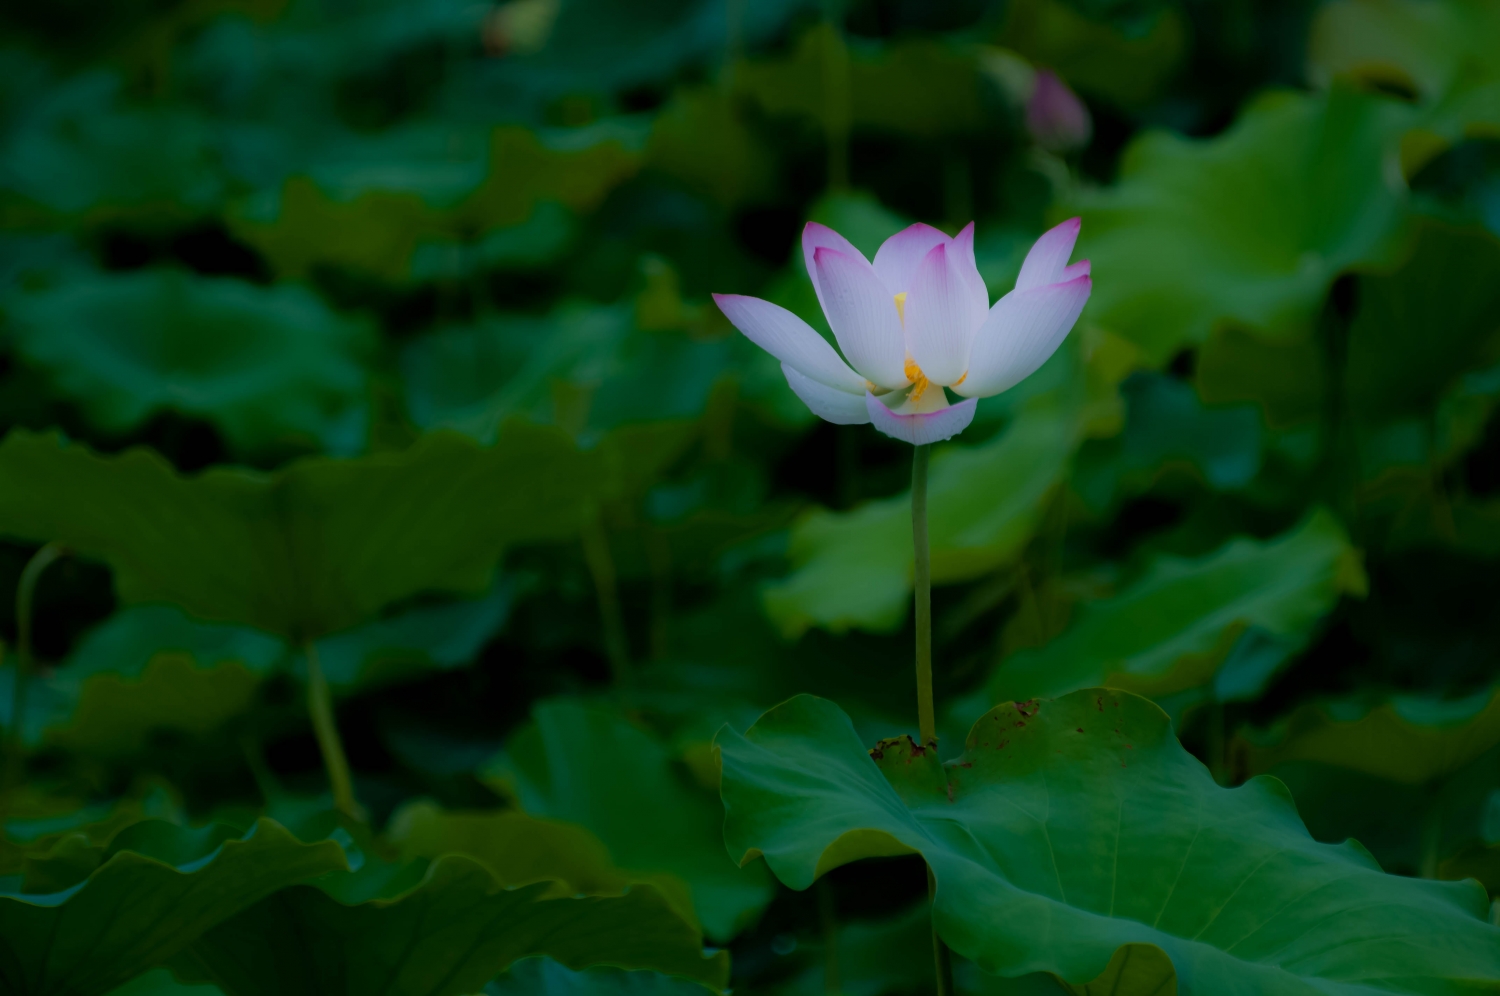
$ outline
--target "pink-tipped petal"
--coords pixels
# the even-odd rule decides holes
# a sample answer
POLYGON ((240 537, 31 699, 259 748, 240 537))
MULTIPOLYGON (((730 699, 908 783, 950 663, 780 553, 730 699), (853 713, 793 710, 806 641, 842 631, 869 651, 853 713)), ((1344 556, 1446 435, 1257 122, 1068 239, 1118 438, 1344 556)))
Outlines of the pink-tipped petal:
POLYGON ((875 271, 884 283, 892 296, 911 290, 913 279, 921 262, 935 246, 948 244, 951 240, 944 233, 929 225, 918 223, 910 226, 887 239, 877 252, 873 263, 875 271))
POLYGON ((804 228, 802 239, 805 266, 820 304, 826 314, 827 306, 814 263, 814 258, 817 248, 827 248, 848 255, 855 259, 864 260, 863 254, 846 239, 831 228, 815 222, 808 222, 804 228))
POLYGON ((1059 282, 1065 282, 1081 276, 1091 275, 1091 265, 1089 260, 1085 259, 1064 268, 1061 278, 1059 282))
POLYGON ((715 294, 712 298, 731 323, 749 339, 776 358, 811 379, 833 388, 854 392, 866 391, 866 382, 848 366, 819 334, 790 311, 770 302, 748 296, 715 294))
POLYGON ((782 368, 791 389, 816 416, 835 424, 863 424, 871 421, 862 395, 836 389, 805 376, 789 364, 783 363, 782 368))
POLYGON ((974 254, 974 223, 970 222, 953 239, 950 245, 950 262, 954 265, 963 280, 970 299, 970 306, 973 311, 973 324, 975 328, 982 322, 989 308, 988 290, 977 269, 974 254))
POLYGON ((985 314, 974 309, 972 298, 947 245, 938 245, 931 250, 918 268, 905 304, 906 345, 913 359, 933 384, 950 385, 962 377, 967 369, 972 338, 985 314))
POLYGON ((1068 282, 1012 292, 995 304, 974 340, 967 375, 955 390, 966 397, 987 397, 1006 390, 1035 372, 1056 350, 1076 321, 1090 294, 1091 277, 1082 276, 1068 282))
POLYGON ((1078 236, 1081 225, 1081 218, 1073 218, 1058 225, 1041 236, 1032 247, 1024 261, 1016 283, 1015 290, 1023 290, 1064 281, 1064 273, 1078 236))
POLYGON ((911 414, 900 414, 888 408, 879 398, 867 393, 865 402, 870 420, 879 431, 895 439, 915 445, 925 445, 948 439, 961 432, 972 422, 978 399, 971 399, 930 412, 911 414))
POLYGON ((869 264, 860 256, 853 256, 821 246, 814 254, 814 266, 822 289, 825 314, 843 352, 855 370, 877 385, 898 389, 910 382, 904 373, 906 346, 899 314, 894 300, 869 264))

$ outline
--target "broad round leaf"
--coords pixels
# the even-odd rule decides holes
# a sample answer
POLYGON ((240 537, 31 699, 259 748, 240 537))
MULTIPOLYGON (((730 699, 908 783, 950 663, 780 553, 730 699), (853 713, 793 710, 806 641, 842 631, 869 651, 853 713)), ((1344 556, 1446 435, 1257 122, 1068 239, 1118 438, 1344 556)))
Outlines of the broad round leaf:
POLYGON ((453 433, 432 433, 404 452, 345 461, 310 457, 270 476, 217 468, 195 477, 183 477, 151 451, 139 449, 105 458, 55 437, 14 430, 0 446, 0 535, 35 541, 59 541, 81 555, 101 558, 114 569, 117 593, 126 602, 168 601, 203 619, 244 623, 300 642, 363 623, 391 602, 427 590, 480 591, 488 583, 501 553, 513 543, 571 536, 585 521, 602 484, 594 457, 581 453, 557 430, 512 422, 489 448, 453 433))
MULTIPOLYGON (((1048 971, 1077 986, 1099 977, 1124 945, 1152 946, 1171 960, 1179 994, 1460 993, 1500 983, 1500 930, 1487 923, 1488 900, 1477 884, 1418 881, 1385 875, 1361 846, 1316 844, 1306 833, 1282 784, 1258 778, 1237 789, 1222 789, 1176 741, 1166 716, 1147 700, 1116 690, 1090 689, 1061 698, 998 706, 975 724, 961 757, 945 765, 904 737, 865 750, 844 713, 825 700, 802 695, 769 712, 744 735, 720 731, 727 845, 743 861, 762 855, 781 881, 800 889, 831 868, 863 857, 916 852, 924 856, 936 879, 935 917, 939 932, 954 951, 1003 976, 1048 971)), ((1117 984, 1120 992, 1150 992, 1165 984, 1158 971, 1147 986, 1127 967, 1117 984)))
POLYGON ((106 847, 93 846, 81 835, 66 836, 47 853, 30 859, 22 892, 0 892, 0 987, 19 996, 88 996, 105 993, 140 972, 168 960, 200 934, 283 887, 345 867, 345 852, 333 840, 304 844, 274 821, 261 819, 242 837, 225 839, 221 828, 193 831, 157 821, 140 822, 122 832, 106 847))

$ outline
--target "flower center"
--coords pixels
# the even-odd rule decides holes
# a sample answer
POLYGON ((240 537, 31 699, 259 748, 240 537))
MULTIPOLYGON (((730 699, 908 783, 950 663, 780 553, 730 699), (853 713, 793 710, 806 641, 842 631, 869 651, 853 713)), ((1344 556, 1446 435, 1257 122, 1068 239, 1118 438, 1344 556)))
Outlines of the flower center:
MULTIPOLYGON (((930 382, 917 364, 910 358, 906 358, 903 373, 914 384, 908 399, 908 403, 915 404, 930 387, 930 382)), ((897 295, 898 304, 905 295, 897 295)))

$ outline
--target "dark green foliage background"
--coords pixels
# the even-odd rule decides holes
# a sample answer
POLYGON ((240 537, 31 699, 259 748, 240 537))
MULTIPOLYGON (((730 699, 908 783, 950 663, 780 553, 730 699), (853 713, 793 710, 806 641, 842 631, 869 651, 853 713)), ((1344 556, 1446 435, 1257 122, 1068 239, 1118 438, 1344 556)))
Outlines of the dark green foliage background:
MULTIPOLYGON (((0 34, 0 720, 23 763, 0 804, 0 993, 530 993, 822 993, 833 970, 844 993, 930 992, 925 875, 913 847, 869 851, 803 893, 725 851, 715 736, 804 691, 838 702, 865 744, 915 729, 907 448, 868 429, 820 423, 710 303, 710 292, 760 294, 826 331, 797 249, 804 221, 828 222, 868 253, 904 224, 977 225, 976 257, 993 299, 1009 289, 1028 245, 1049 225, 1078 214, 1096 288, 1074 334, 1033 379, 980 405, 972 428, 933 455, 931 494, 940 753, 958 759, 970 725, 997 704, 1108 685, 1154 699, 1221 787, 1274 773, 1318 842, 1359 841, 1389 874, 1500 885, 1500 4, 1490 0, 950 0, 509 0, 132 0, 100 6, 69 2, 7 6, 0 34), (1057 72, 1089 108, 1092 137, 1066 154, 1041 149, 1026 128, 1024 81, 1033 66, 1057 72), (327 676, 361 811, 337 814, 306 706, 310 650, 327 676), (28 559, 47 542, 69 550, 38 582, 32 630, 36 672, 18 718, 16 587, 28 559)), ((999 979, 988 956, 956 966, 965 993, 1060 993, 1051 974, 999 979)), ((954 938, 983 933, 948 905, 954 938)))

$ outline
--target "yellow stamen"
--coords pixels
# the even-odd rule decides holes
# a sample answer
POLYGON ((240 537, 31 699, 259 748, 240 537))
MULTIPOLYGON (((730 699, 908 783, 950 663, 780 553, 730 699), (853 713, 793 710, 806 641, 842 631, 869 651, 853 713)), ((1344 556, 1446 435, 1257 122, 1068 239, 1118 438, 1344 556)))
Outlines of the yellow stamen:
POLYGON ((959 379, 950 386, 956 388, 960 386, 967 378, 967 370, 959 379))
POLYGON ((902 292, 894 295, 894 301, 898 312, 898 316, 904 325, 904 307, 908 292, 902 292))
MULTIPOLYGON (((903 373, 914 384, 908 399, 908 403, 916 403, 929 388, 930 382, 920 368, 911 358, 906 358, 903 373)), ((897 296, 899 302, 904 295, 897 296)))

